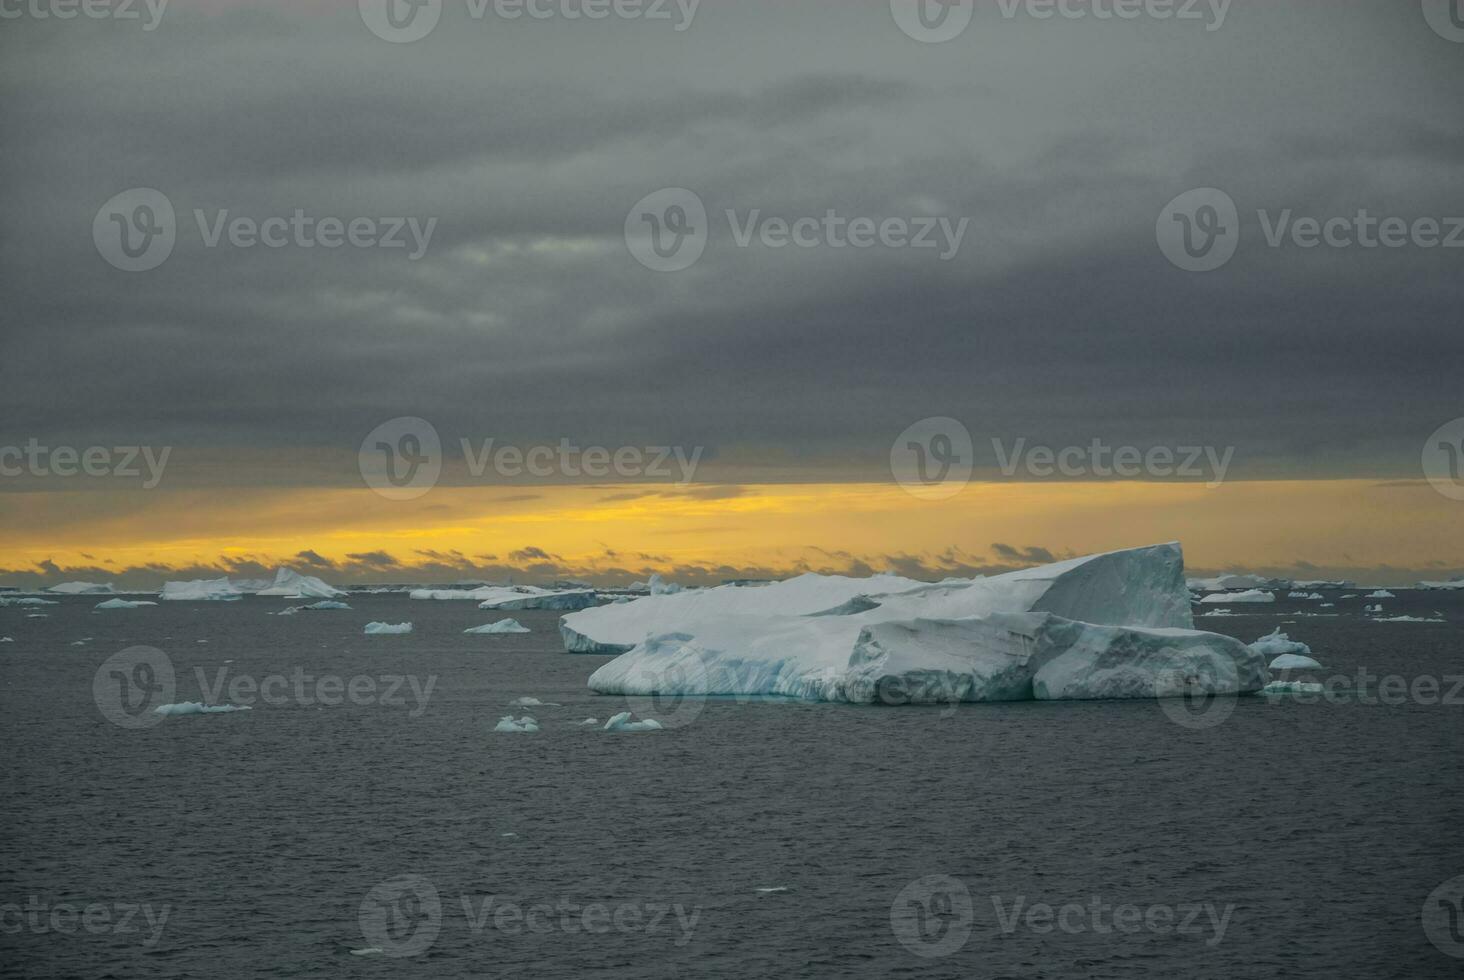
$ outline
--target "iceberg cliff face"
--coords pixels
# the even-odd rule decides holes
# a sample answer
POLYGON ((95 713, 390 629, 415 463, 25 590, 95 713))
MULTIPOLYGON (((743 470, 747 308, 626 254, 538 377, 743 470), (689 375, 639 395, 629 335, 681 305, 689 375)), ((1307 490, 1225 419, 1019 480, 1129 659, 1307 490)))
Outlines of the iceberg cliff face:
POLYGON ((568 650, 584 652, 626 651, 591 675, 589 687, 606 694, 771 694, 862 703, 904 703, 1173 696, 1195 693, 1242 693, 1257 690, 1267 681, 1262 657, 1236 640, 1194 630, 1180 547, 1173 544, 1082 558, 988 578, 922 584, 888 575, 865 580, 810 575, 758 588, 721 587, 588 610, 563 617, 560 625, 568 650))

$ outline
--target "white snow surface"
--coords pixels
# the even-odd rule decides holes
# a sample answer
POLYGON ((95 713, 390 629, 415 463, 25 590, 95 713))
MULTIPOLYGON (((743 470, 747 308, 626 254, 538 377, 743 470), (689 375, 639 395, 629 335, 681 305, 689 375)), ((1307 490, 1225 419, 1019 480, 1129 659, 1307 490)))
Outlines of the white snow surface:
POLYGON ((591 675, 589 687, 604 694, 767 694, 836 701, 914 703, 971 701, 1148 697, 1200 693, 1243 693, 1257 690, 1267 681, 1262 657, 1234 639, 1194 630, 1179 545, 1169 544, 1081 558, 992 577, 927 584, 887 575, 864 579, 811 575, 753 588, 730 586, 644 598, 628 604, 604 606, 562 617, 560 629, 571 652, 626 652, 591 675))
POLYGON ((1201 600, 1201 604, 1214 605, 1236 603, 1275 603, 1275 595, 1271 592, 1257 589, 1234 593, 1227 593, 1208 595, 1201 600))

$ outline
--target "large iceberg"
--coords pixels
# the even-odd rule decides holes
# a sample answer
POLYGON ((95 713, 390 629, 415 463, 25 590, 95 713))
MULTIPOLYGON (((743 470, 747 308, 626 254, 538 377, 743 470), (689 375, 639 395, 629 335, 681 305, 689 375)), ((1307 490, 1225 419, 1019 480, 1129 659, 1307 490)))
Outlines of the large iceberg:
POLYGON ((588 685, 598 692, 623 694, 774 695, 863 703, 924 703, 962 701, 1125 698, 1255 692, 1269 680, 1262 656, 1233 638, 1195 631, 1177 543, 1083 558, 991 577, 926 584, 888 575, 863 579, 810 575, 760 587, 728 586, 645 598, 631 603, 598 607, 562 617, 561 630, 569 651, 622 653, 593 673, 588 685))
POLYGON ((160 594, 161 599, 169 601, 227 601, 238 600, 245 594, 245 590, 225 577, 215 579, 166 582, 160 594))
POLYGON ((116 594, 112 584, 101 584, 85 582, 69 582, 50 587, 47 591, 51 593, 73 595, 107 595, 116 594))
POLYGON ((477 601, 480 608, 507 611, 546 609, 564 611, 580 610, 595 605, 597 598, 594 589, 545 589, 532 586, 490 586, 471 589, 439 589, 425 588, 410 590, 409 597, 414 600, 477 601))
POLYGON ((299 574, 292 569, 281 567, 278 571, 272 584, 256 593, 260 595, 294 598, 332 599, 347 595, 346 592, 329 585, 317 577, 299 574))

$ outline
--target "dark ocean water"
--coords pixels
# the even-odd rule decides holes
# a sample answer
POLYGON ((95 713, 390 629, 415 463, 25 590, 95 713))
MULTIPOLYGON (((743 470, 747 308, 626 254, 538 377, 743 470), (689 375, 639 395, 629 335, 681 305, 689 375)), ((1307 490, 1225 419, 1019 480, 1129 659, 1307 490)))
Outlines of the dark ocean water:
MULTIPOLYGON (((1448 625, 1364 622, 1359 599, 1338 603, 1340 618, 1294 617, 1320 604, 1288 601, 1249 616, 1200 619, 1201 626, 1252 641, 1279 625, 1312 646, 1339 694, 1304 702, 1247 697, 1211 707, 1229 716, 1176 714, 1151 701, 889 708, 725 699, 652 705, 590 694, 584 680, 605 658, 562 654, 554 613, 515 613, 531 635, 463 636, 462 629, 501 618, 463 603, 352 595, 353 611, 270 616, 288 600, 172 604, 94 615, 95 597, 66 598, 35 619, 22 607, 1 608, 0 705, 5 740, 0 801, 0 960, 6 977, 920 976, 1041 977, 1458 977, 1464 947, 1423 910, 1435 888, 1464 872, 1463 686, 1464 595, 1400 593, 1389 614, 1444 612, 1448 625), (210 686, 276 685, 250 712, 168 718, 141 728, 115 725, 122 690, 103 662, 139 643, 164 652, 179 701, 205 700, 210 686), (613 734, 573 724, 631 708, 676 726, 659 733, 613 734), (495 734, 492 727, 520 695, 563 705, 528 710, 543 726, 539 735, 495 734), (411 636, 362 636, 368 620, 414 621, 411 636)), ((124 664, 128 683, 150 680, 124 664)))

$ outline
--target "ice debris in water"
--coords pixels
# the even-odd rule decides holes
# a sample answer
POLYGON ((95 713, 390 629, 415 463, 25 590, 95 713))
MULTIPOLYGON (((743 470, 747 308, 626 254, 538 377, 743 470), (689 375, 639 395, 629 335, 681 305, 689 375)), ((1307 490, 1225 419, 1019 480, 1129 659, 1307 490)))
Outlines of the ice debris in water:
POLYGON ((663 729, 661 723, 653 719, 647 719, 640 721, 631 721, 632 713, 628 711, 619 713, 611 717, 606 723, 603 730, 613 732, 641 732, 658 731, 663 729))
POLYGON ((553 703, 547 703, 531 696, 522 696, 509 703, 509 706, 522 708, 533 707, 560 707, 561 705, 553 703))
POLYGON ((1325 687, 1320 683, 1276 680, 1269 683, 1260 691, 1262 695, 1274 696, 1288 694, 1321 694, 1325 687))
POLYGON ((501 634, 519 634, 532 632, 515 620, 510 618, 493 623, 467 629, 462 632, 466 634, 486 635, 501 634))
POLYGON ((183 702, 160 705, 154 709, 154 713, 166 716, 174 716, 227 713, 252 710, 250 706, 224 705, 208 705, 198 702, 183 702))
POLYGON ((409 622, 398 624, 391 624, 383 622, 370 622, 364 628, 364 635, 392 635, 413 633, 413 624, 409 622))
POLYGON ((526 715, 516 720, 511 715, 501 718, 493 731, 503 733, 535 733, 540 730, 537 721, 533 718, 526 715))
POLYGON ((132 609, 149 606, 156 606, 157 602, 141 600, 127 600, 115 598, 97 604, 94 608, 98 610, 117 610, 132 609))
POLYGON ((1293 641, 1277 627, 1272 633, 1250 644, 1250 648, 1263 656, 1276 658, 1269 665, 1270 670, 1304 669, 1322 669, 1322 665, 1310 656, 1312 652, 1305 643, 1293 641))

